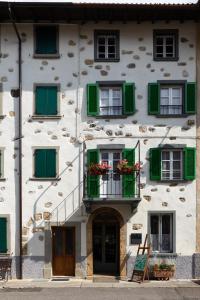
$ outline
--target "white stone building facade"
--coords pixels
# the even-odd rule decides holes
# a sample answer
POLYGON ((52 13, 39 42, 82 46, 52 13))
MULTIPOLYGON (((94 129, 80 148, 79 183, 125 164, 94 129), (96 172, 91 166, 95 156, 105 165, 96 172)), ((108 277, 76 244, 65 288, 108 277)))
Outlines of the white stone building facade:
MULTIPOLYGON (((130 278, 138 245, 131 240, 136 233, 143 243, 148 232, 153 249, 151 264, 158 262, 176 264, 176 278, 194 278, 194 255, 196 251, 196 185, 195 167, 196 129, 196 61, 197 25, 192 21, 179 22, 175 20, 170 22, 148 20, 144 22, 129 21, 125 22, 92 21, 66 24, 22 23, 17 25, 22 41, 22 183, 22 224, 23 278, 29 278, 71 275, 78 277, 89 277, 96 273, 109 273, 130 278), (124 192, 123 175, 116 174, 115 169, 119 160, 126 157, 125 151, 135 148, 135 156, 131 162, 141 162, 140 181, 133 182, 134 175, 125 175, 135 186, 135 191, 124 192), (98 161, 108 161, 111 168, 108 175, 101 175, 92 183, 87 172, 88 160, 88 150, 96 150, 98 161), (44 44, 48 41, 48 33, 52 31, 56 39, 54 54, 47 53, 44 44), (131 88, 131 106, 126 103, 126 82, 131 88), (54 107, 49 114, 47 101, 57 101, 54 107), (43 35, 43 41, 40 34, 44 27, 49 29, 43 35), (94 188, 93 192, 88 190, 89 184, 94 188), (54 91, 54 96, 50 93, 51 87, 54 91), (69 266, 63 268, 63 261, 69 266), (152 91, 149 84, 154 84, 152 91), (156 152, 150 149, 161 149, 156 152), (140 158, 139 151, 138 140, 140 145, 140 158)), ((13 255, 13 276, 16 276, 19 260, 18 170, 19 151, 18 146, 18 98, 13 96, 12 91, 18 88, 18 41, 12 24, 2 22, 0 26, 0 53, 1 104, 0 137, 1 143, 0 216, 1 220, 6 219, 6 238, 7 252, 13 255)))

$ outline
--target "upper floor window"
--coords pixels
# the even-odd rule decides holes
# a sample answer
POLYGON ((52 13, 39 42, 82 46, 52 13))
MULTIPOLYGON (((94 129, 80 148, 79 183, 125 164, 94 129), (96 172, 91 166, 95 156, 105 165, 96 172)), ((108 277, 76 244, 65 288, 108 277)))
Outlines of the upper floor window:
POLYGON ((159 81, 156 83, 148 83, 148 111, 149 115, 155 115, 163 117, 179 117, 190 114, 196 114, 196 82, 176 81, 159 81))
POLYGON ((37 25, 39 26, 35 26, 35 46, 34 53, 35 57, 58 57, 59 55, 58 42, 58 26, 52 25, 37 25))
POLYGON ((34 154, 34 177, 36 178, 47 179, 56 178, 57 174, 57 150, 53 148, 49 148, 45 149, 35 149, 34 154))
POLYGON ((160 91, 160 114, 163 115, 181 115, 183 112, 183 86, 162 86, 161 84, 160 91))
POLYGON ((114 83, 106 82, 99 82, 101 83, 89 84, 87 86, 87 110, 88 116, 116 117, 132 115, 135 113, 135 87, 134 83, 120 83, 112 82, 114 83))
POLYGON ((104 30, 96 30, 94 33, 94 55, 95 61, 119 61, 119 31, 115 30, 110 31, 104 30))
POLYGON ((35 90, 35 110, 34 115, 37 116, 56 116, 58 113, 58 86, 56 85, 36 85, 35 90))
POLYGON ((122 115, 122 88, 120 87, 100 87, 100 115, 122 115))
POLYGON ((154 30, 153 36, 154 44, 154 60, 161 61, 171 61, 178 60, 178 30, 154 30))
POLYGON ((183 176, 182 169, 183 162, 182 157, 182 151, 180 150, 163 150, 161 154, 161 174, 162 180, 178 180, 182 179, 183 176))

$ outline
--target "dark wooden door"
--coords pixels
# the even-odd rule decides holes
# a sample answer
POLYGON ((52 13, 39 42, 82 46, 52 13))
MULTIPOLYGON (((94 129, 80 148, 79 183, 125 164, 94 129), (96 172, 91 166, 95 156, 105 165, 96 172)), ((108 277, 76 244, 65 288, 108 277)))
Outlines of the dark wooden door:
POLYGON ((73 227, 52 227, 52 231, 53 251, 52 255, 53 259, 52 265, 53 267, 53 275, 56 276, 74 276, 75 274, 75 228, 73 227))
POLYGON ((116 275, 118 274, 119 260, 119 228, 117 223, 103 222, 105 223, 99 222, 93 224, 93 255, 94 269, 94 273, 99 274, 103 274, 116 275))

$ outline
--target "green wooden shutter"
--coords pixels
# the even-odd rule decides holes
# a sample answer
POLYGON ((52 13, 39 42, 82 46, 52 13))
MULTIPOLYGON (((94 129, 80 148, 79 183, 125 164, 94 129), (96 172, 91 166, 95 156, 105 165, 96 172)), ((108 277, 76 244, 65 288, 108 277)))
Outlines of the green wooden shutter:
POLYGON ((99 114, 99 88, 98 84, 88 84, 87 87, 87 112, 88 116, 95 116, 99 114))
POLYGON ((190 114, 195 114, 196 112, 196 106, 197 90, 196 83, 194 82, 188 82, 190 83, 186 83, 185 88, 185 113, 190 114))
MULTIPOLYGON (((135 172, 134 174, 126 175, 122 175, 122 193, 123 197, 134 197, 135 195, 135 172)), ((128 165, 133 165, 135 162, 135 149, 131 149, 133 148, 129 149, 123 149, 122 154, 122 158, 128 160, 128 165)))
POLYGON ((38 86, 36 87, 35 96, 35 111, 36 115, 57 115, 57 86, 38 86))
POLYGON ((36 54, 55 54, 58 52, 57 45, 57 27, 55 26, 38 26, 35 31, 36 37, 35 36, 36 48, 36 54))
POLYGON ((56 177, 56 149, 38 149, 36 150, 35 151, 35 177, 38 178, 52 178, 56 177))
POLYGON ((124 83, 123 86, 123 113, 126 115, 131 115, 135 113, 135 84, 133 83, 124 83))
POLYGON ((150 180, 154 180, 159 181, 161 180, 161 148, 151 148, 150 151, 150 180))
POLYGON ((46 177, 49 178, 47 177, 51 178, 55 178, 56 176, 56 149, 49 149, 47 150, 46 151, 46 177))
POLYGON ((7 219, 2 217, 0 217, 0 253, 7 253, 7 219))
POLYGON ((149 83, 148 86, 148 114, 151 115, 158 115, 160 112, 160 85, 157 83, 149 83))
MULTIPOLYGON (((88 173, 87 178, 87 193, 88 197, 94 198, 95 197, 99 197, 99 190, 100 180, 100 176, 96 175, 89 175, 88 173)), ((91 150, 87 150, 87 166, 89 167, 91 163, 99 163, 99 150, 97 149, 89 149, 91 150)))
POLYGON ((184 176, 183 176, 185 180, 194 180, 196 176, 196 149, 191 147, 185 147, 183 153, 184 151, 184 176))

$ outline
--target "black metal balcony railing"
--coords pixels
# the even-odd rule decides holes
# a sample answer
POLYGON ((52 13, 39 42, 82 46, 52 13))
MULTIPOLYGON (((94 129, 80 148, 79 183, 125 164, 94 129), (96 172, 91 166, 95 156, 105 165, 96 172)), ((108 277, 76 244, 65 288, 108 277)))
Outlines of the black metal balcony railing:
POLYGON ((108 116, 122 115, 122 106, 100 106, 100 115, 110 115, 108 116))
POLYGON ((84 192, 85 198, 90 198, 92 197, 87 186, 88 182, 87 178, 88 176, 93 177, 98 176, 98 181, 96 189, 98 191, 99 197, 100 198, 127 198, 125 197, 132 198, 140 198, 140 171, 134 171, 133 174, 127 175, 123 175, 116 172, 110 171, 106 174, 102 175, 92 175, 86 174, 85 177, 84 192), (126 176, 126 180, 123 180, 123 176, 126 176))
POLYGON ((183 110, 183 109, 182 105, 160 105, 160 114, 165 115, 178 115, 182 114, 183 110))

